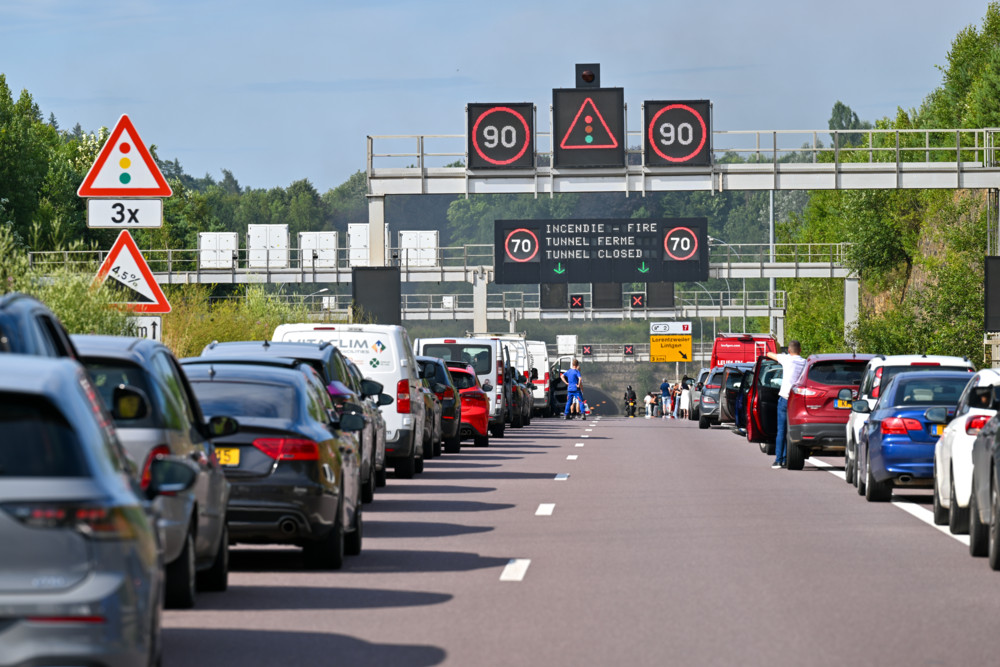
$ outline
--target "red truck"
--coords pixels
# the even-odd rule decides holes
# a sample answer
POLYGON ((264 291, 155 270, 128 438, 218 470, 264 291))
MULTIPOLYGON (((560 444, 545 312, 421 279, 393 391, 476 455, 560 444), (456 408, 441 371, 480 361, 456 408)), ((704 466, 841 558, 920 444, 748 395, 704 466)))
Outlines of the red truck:
POLYGON ((713 347, 710 364, 713 369, 731 363, 754 363, 758 358, 769 352, 777 352, 777 340, 772 334, 748 333, 724 333, 717 335, 713 347))

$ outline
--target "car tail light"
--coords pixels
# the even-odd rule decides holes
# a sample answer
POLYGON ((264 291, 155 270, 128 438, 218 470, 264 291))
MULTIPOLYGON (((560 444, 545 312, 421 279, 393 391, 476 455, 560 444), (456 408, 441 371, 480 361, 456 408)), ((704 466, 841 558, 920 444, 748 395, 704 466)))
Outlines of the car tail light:
POLYGON ((142 514, 143 510, 137 506, 104 506, 75 503, 10 503, 1 505, 4 511, 23 524, 32 528, 45 529, 72 529, 88 537, 96 539, 135 539, 136 533, 133 527, 133 516, 142 514))
POLYGON ((319 459, 319 447, 316 442, 306 439, 284 438, 259 438, 253 441, 253 446, 270 458, 280 461, 314 461, 319 459))
POLYGON ((502 387, 504 379, 503 378, 504 373, 503 372, 503 366, 502 362, 498 360, 497 363, 497 373, 496 384, 498 391, 502 387))
POLYGON ((940 363, 936 362, 916 362, 909 364, 912 366, 925 366, 923 367, 930 366, 940 366, 940 363))
POLYGON ((989 420, 991 418, 987 415, 975 415, 968 418, 966 422, 966 433, 970 435, 977 435, 989 420))
POLYGON ((923 426, 920 421, 910 418, 891 417, 884 420, 881 425, 882 432, 886 435, 905 435, 910 431, 923 431, 923 426))
POLYGON ((397 382, 396 397, 396 409, 397 413, 403 413, 407 414, 411 412, 410 390, 409 381, 406 379, 402 379, 397 382))
POLYGON ((810 397, 821 395, 819 391, 802 386, 792 387, 792 392, 798 395, 810 397))
POLYGON ((444 343, 454 343, 457 341, 454 339, 446 339, 445 338, 444 343))
POLYGON ((707 384, 703 386, 707 389, 718 389, 722 386, 718 384, 707 384))
POLYGON ((151 466, 154 460, 159 456, 169 456, 171 452, 167 445, 156 445, 147 455, 142 471, 140 481, 140 485, 143 490, 146 490, 151 482, 151 466))
POLYGON ((455 396, 454 391, 451 387, 447 387, 442 394, 442 400, 453 400, 455 396))
POLYGON ((53 623, 86 624, 98 624, 106 622, 106 618, 102 616, 30 616, 25 619, 30 622, 41 623, 53 623))
POLYGON ((871 393, 871 397, 874 399, 878 399, 880 392, 880 386, 883 370, 882 366, 876 369, 875 374, 873 381, 873 385, 871 393))
POLYGON ((550 378, 550 374, 547 370, 544 375, 544 390, 547 391, 549 390, 550 378))
POLYGON ((711 404, 716 403, 716 401, 713 397, 703 394, 701 400, 704 404, 711 404))

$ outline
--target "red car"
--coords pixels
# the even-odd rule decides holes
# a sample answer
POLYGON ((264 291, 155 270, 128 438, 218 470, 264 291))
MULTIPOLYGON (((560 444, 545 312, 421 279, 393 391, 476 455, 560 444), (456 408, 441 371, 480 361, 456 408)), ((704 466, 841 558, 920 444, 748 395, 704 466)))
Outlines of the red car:
POLYGON ((475 447, 487 447, 489 443, 489 434, 488 430, 490 411, 489 397, 482 391, 474 367, 463 362, 454 362, 448 361, 447 365, 455 384, 459 391, 461 403, 461 414, 460 437, 464 438, 473 437, 475 447))
POLYGON ((834 451, 843 452, 846 441, 846 424, 851 411, 851 401, 839 400, 838 393, 843 389, 850 389, 853 397, 858 398, 858 391, 867 363, 875 355, 865 354, 816 354, 808 357, 800 378, 792 388, 788 403, 788 426, 787 431, 788 455, 788 466, 790 470, 800 469, 805 459, 816 453, 834 451))

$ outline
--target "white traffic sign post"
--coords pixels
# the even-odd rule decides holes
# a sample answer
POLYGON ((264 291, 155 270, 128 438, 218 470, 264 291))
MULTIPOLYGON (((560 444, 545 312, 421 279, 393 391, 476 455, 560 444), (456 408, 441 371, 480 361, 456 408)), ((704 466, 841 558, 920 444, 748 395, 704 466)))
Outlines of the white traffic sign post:
POLYGON ((87 222, 89 228, 117 228, 122 229, 145 228, 158 228, 162 226, 163 216, 163 201, 159 199, 92 199, 87 201, 87 222))

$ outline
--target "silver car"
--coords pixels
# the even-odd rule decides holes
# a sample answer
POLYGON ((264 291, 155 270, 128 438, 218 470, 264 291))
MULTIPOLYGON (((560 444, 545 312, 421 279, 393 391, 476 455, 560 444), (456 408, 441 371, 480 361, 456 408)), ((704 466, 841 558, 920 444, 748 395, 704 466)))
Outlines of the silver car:
MULTIPOLYGON (((7 354, 0 355, 0 561, 0 665, 158 665, 163 581, 162 561, 154 524, 146 513, 150 508, 141 496, 185 491, 195 481, 192 463, 160 458, 150 466, 151 481, 145 495, 138 491, 133 469, 121 447, 111 418, 82 366, 72 360, 7 354)), ((121 387, 114 398, 116 405, 140 411, 148 409, 140 395, 121 387)))
MULTIPOLYGON (((189 492, 155 500, 166 565, 166 607, 189 608, 195 604, 196 590, 222 591, 227 588, 229 539, 226 526, 226 512, 229 495, 229 484, 215 455, 210 428, 180 366, 168 348, 153 340, 99 336, 74 335, 72 339, 81 361, 90 373, 99 393, 109 406, 115 388, 123 384, 136 388, 147 397, 152 410, 142 418, 115 420, 119 436, 128 454, 140 469, 143 487, 149 482, 149 465, 159 455, 172 455, 188 459, 196 463, 200 471, 197 482, 189 492)), ((225 417, 212 419, 215 426, 226 421, 225 417)))

